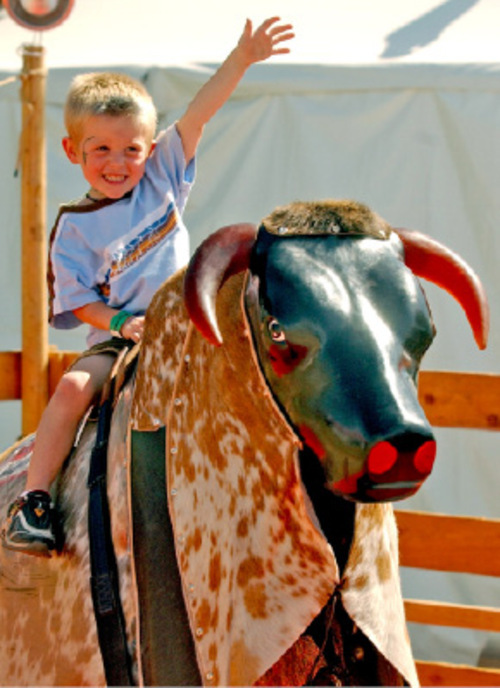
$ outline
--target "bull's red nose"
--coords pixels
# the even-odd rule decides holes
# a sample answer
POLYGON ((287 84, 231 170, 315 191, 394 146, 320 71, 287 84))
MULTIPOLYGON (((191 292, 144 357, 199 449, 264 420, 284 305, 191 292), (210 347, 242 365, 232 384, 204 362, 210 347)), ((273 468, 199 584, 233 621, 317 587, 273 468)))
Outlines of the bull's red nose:
POLYGON ((375 445, 370 451, 368 458, 368 469, 369 473, 378 475, 386 472, 391 469, 396 462, 398 457, 398 451, 389 441, 382 441, 375 445))
POLYGON ((416 469, 423 474, 428 474, 431 472, 434 462, 436 454, 436 441, 427 441, 419 447, 414 456, 414 464, 416 469))

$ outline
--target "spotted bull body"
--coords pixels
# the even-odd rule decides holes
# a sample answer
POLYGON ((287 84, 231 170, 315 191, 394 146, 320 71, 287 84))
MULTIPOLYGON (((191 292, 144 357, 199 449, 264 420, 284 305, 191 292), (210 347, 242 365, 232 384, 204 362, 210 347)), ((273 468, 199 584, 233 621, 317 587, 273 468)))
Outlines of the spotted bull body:
MULTIPOLYGON (((478 279, 458 257, 428 238, 394 230, 363 206, 349 202, 293 204, 268 216, 259 230, 247 224, 222 229, 202 244, 187 268, 166 281, 148 310, 137 374, 119 396, 110 436, 108 492, 128 645, 136 680, 147 685, 182 684, 174 662, 164 663, 169 650, 149 642, 148 629, 169 627, 173 643, 180 625, 188 628, 193 643, 192 672, 205 685, 303 685, 314 679, 353 684, 418 684, 405 624, 398 572, 397 536, 391 505, 386 502, 413 494, 432 469, 436 443, 415 394, 419 363, 435 333, 431 315, 416 273, 449 289, 464 307, 479 345, 486 344, 487 307, 478 279), (162 597, 162 579, 175 573, 156 567, 145 591, 136 556, 148 550, 134 543, 131 497, 134 493, 130 432, 134 437, 163 432, 155 454, 147 458, 152 470, 164 465, 165 482, 156 486, 166 502, 180 591, 175 606, 162 597), (156 626, 148 624, 147 614, 156 616, 156 626), (141 606, 146 597, 156 602, 141 606)), ((90 603, 84 484, 93 433, 89 427, 64 472, 55 495, 64 519, 66 545, 61 554, 42 564, 16 553, 0 553, 0 685, 102 685, 105 680, 90 603), (41 571, 50 572, 47 585, 41 571)), ((21 487, 30 449, 29 439, 3 457, 0 470, 3 509, 21 487)))

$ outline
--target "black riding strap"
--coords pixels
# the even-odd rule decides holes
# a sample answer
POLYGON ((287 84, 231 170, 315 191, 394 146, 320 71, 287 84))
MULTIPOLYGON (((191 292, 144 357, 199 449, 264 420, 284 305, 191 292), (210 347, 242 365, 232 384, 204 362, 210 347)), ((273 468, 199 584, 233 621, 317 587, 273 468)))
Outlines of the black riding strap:
POLYGON ((112 540, 106 478, 107 468, 107 452, 114 397, 117 393, 116 384, 117 372, 130 352, 125 348, 118 356, 103 392, 98 414, 96 441, 90 459, 88 482, 89 493, 88 522, 91 576, 91 588, 97 627, 98 636, 107 685, 116 686, 134 686, 132 675, 132 664, 127 645, 125 623, 120 600, 117 564, 112 540))

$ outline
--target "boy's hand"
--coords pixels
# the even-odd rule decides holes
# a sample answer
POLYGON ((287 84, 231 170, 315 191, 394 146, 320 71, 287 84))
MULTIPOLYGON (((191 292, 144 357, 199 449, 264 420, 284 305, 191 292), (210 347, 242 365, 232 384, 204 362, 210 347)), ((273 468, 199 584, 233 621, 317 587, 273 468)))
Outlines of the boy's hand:
POLYGON ((130 339, 136 343, 140 341, 142 337, 144 325, 144 316, 132 316, 126 320, 122 327, 120 332, 122 336, 126 339, 130 339))
POLYGON ((292 39, 294 35, 291 24, 275 25, 281 19, 278 17, 271 17, 263 22, 254 32, 251 20, 247 18, 244 30, 238 42, 237 50, 248 65, 260 61, 268 59, 272 55, 289 53, 290 49, 286 47, 276 47, 283 42, 292 39))

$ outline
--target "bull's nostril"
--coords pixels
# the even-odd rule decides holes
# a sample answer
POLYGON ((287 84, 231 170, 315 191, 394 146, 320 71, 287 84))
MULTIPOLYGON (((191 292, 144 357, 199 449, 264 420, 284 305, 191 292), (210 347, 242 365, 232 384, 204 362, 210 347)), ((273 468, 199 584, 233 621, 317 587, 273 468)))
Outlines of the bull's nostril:
POLYGON ((413 461, 416 469, 423 474, 428 474, 432 469, 436 454, 436 441, 427 441, 419 447, 415 454, 413 461))
POLYGON ((368 458, 368 469, 369 473, 378 475, 386 472, 392 468, 396 462, 398 457, 398 451, 389 441, 383 441, 376 444, 370 451, 368 458))

